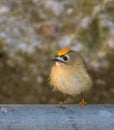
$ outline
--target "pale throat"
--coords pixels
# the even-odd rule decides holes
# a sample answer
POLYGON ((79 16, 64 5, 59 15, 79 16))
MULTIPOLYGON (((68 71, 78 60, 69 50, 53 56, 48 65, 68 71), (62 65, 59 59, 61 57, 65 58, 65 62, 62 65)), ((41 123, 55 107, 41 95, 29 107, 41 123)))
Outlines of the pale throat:
POLYGON ((63 63, 55 62, 56 67, 57 66, 64 65, 63 63))

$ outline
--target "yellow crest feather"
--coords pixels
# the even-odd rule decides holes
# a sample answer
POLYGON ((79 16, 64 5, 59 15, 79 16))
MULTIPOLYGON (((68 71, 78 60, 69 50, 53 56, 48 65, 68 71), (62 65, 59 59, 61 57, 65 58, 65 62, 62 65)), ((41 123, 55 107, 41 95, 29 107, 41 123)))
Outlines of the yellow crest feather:
POLYGON ((66 54, 70 52, 70 50, 68 49, 63 49, 59 51, 58 50, 57 56, 65 55, 66 54))

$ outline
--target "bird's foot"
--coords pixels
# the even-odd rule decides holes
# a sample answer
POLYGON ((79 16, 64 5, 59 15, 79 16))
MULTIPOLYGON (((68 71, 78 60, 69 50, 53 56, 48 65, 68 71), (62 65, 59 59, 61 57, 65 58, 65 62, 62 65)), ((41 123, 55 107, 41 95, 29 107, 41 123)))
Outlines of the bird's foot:
POLYGON ((63 101, 59 101, 58 104, 64 105, 69 103, 65 100, 63 101))
POLYGON ((79 106, 80 105, 83 107, 87 104, 85 100, 83 99, 79 102, 79 106))

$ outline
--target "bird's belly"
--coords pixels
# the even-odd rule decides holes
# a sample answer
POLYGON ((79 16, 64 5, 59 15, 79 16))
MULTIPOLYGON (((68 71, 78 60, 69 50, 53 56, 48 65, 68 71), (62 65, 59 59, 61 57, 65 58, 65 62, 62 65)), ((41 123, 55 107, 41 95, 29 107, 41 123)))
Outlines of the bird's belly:
POLYGON ((73 72, 75 71, 71 71, 69 72, 64 70, 66 69, 62 68, 64 69, 62 72, 61 69, 53 67, 50 75, 50 82, 52 86, 53 86, 55 90, 58 90, 66 94, 74 96, 79 94, 84 91, 88 90, 92 85, 92 83, 91 79, 87 73, 85 71, 85 73, 81 71, 79 71, 75 73, 73 72))
POLYGON ((55 89, 60 91, 66 94, 74 96, 80 94, 82 92, 87 90, 91 87, 88 75, 83 77, 82 76, 81 74, 81 78, 79 75, 76 75, 72 76, 65 76, 65 78, 61 76, 57 76, 55 81, 57 82, 55 84, 57 85, 53 85, 55 89))

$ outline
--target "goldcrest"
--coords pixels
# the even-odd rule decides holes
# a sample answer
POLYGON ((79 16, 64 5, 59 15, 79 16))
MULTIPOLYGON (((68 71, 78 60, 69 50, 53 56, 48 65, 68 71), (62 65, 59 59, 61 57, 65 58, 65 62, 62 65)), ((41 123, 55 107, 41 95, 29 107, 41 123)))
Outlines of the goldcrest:
POLYGON ((50 78, 50 82, 51 86, 53 86, 54 89, 59 91, 65 94, 66 94, 70 95, 75 96, 84 92, 85 91, 89 90, 92 86, 93 85, 92 80, 87 71, 87 69, 84 61, 82 56, 77 52, 72 50, 66 49, 61 49, 56 55, 54 59, 51 60, 54 62, 54 63, 51 70, 49 78, 50 78))

